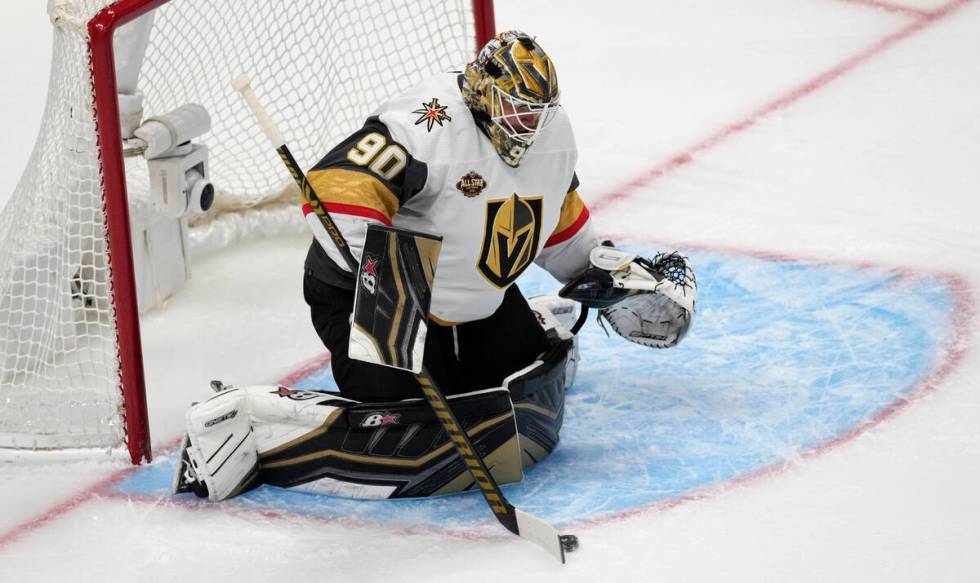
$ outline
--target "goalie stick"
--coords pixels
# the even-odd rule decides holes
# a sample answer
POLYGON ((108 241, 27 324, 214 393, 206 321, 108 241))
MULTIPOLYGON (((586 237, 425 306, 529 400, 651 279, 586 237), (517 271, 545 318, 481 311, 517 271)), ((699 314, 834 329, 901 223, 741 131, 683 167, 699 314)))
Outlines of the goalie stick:
MULTIPOLYGON (((416 376, 424 395, 450 439, 453 446, 464 462, 498 521, 514 534, 540 546, 564 563, 566 552, 574 551, 579 545, 576 535, 561 535, 548 523, 516 508, 507 500, 466 433, 461 427, 446 398, 423 366, 416 376)), ((231 82, 234 89, 240 93, 257 120, 264 133, 276 150, 318 217, 350 269, 355 275, 358 271, 358 263, 351 252, 348 244, 320 200, 287 146, 279 130, 260 103, 252 90, 250 78, 242 75, 231 82)))

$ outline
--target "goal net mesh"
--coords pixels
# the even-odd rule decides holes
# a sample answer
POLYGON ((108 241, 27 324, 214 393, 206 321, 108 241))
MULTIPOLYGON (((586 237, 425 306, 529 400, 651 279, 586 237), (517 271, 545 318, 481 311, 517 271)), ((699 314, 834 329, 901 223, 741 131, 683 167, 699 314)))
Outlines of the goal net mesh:
MULTIPOLYGON (((389 0, 367 2, 300 0, 285 3, 256 0, 175 0, 157 9, 137 86, 143 95, 144 119, 195 102, 210 112, 212 129, 196 141, 208 145, 216 203, 206 214, 191 219, 188 237, 193 252, 219 249, 245 237, 301 232, 304 224, 296 202, 299 196, 275 153, 228 82, 242 73, 253 75, 253 85, 303 167, 309 167, 358 126, 382 101, 435 73, 459 68, 472 57, 474 28, 470 1, 416 2, 389 0)), ((47 102, 40 132, 26 171, 0 216, 0 449, 117 448, 126 438, 120 383, 116 325, 107 254, 102 175, 94 108, 87 22, 111 2, 90 0, 59 0, 53 9, 54 47, 47 102)), ((145 161, 138 157, 126 158, 128 196, 132 205, 150 195, 145 161)))

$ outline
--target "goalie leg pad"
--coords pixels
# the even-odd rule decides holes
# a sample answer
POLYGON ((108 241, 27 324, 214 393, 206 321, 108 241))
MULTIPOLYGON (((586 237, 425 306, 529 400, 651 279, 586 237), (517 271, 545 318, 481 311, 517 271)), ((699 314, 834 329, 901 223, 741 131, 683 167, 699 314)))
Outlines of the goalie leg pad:
MULTIPOLYGON (((472 475, 454 449, 431 407, 422 398, 384 403, 363 403, 339 398, 332 394, 281 389, 327 413, 321 424, 296 421, 288 440, 282 430, 291 427, 287 418, 274 419, 268 415, 256 416, 256 432, 261 436, 270 430, 279 435, 277 447, 267 438, 260 439, 261 476, 265 483, 317 493, 356 498, 393 498, 434 496, 462 491, 473 487, 472 475)), ((501 484, 519 481, 523 478, 513 407, 507 390, 498 387, 447 397, 461 427, 469 434, 475 448, 483 456, 496 480, 501 484)))
MULTIPOLYGON (((236 389, 230 389, 219 394, 207 401, 193 406, 186 414, 187 444, 181 458, 185 459, 197 481, 204 484, 208 498, 212 501, 220 501, 238 494, 258 484, 258 461, 255 438, 250 419, 246 392, 236 389)), ((186 470, 179 459, 177 472, 186 470)))
MULTIPOLYGON (((563 423, 565 392, 568 385, 567 377, 575 346, 572 339, 557 341, 535 363, 507 378, 505 382, 513 401, 521 448, 522 464, 525 469, 549 455, 559 443, 559 433, 563 423)), ((574 376, 574 365, 571 370, 574 376)))
MULTIPOLYGON (((462 491, 472 487, 472 476, 454 450, 431 408, 421 399, 381 403, 362 403, 324 392, 297 390, 282 386, 257 386, 226 390, 210 400, 192 407, 187 416, 186 467, 179 463, 173 491, 190 491, 220 501, 263 483, 321 493, 359 498, 425 497, 462 491)), ((488 464, 495 479, 502 484, 522 480, 522 469, 544 458, 556 447, 563 419, 564 399, 574 344, 572 338, 556 339, 538 360, 504 380, 502 387, 449 396, 450 406, 488 464)))

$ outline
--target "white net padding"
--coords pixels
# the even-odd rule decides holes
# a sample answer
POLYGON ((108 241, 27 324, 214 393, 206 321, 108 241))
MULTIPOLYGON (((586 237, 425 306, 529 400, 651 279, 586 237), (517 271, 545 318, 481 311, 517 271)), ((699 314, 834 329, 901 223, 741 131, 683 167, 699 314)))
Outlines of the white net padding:
MULTIPOLYGON (((196 251, 219 248, 249 235, 272 235, 305 228, 288 175, 229 83, 232 78, 247 73, 301 165, 309 167, 361 123, 380 102, 434 73, 461 67, 472 56, 474 29, 470 0, 418 2, 388 0, 371 2, 301 0, 285 3, 256 0, 174 0, 158 9, 137 86, 144 97, 144 118, 164 113, 187 103, 200 103, 211 113, 212 130, 197 140, 209 146, 212 179, 218 195, 215 207, 204 216, 192 219, 189 240, 196 251)), ((124 413, 120 394, 117 332, 107 260, 102 178, 94 111, 87 22, 110 2, 103 0, 56 0, 53 61, 44 121, 28 167, 0 217, 0 449, 117 448, 125 440, 124 413)), ((145 164, 141 158, 126 159, 129 198, 134 201, 148 195, 145 164)))

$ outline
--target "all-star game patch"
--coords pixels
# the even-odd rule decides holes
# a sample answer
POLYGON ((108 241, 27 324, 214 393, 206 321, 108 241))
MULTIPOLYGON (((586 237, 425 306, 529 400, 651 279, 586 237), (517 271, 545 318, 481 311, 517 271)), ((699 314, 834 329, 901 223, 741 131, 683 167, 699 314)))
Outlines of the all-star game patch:
POLYGON ((477 196, 482 193, 487 184, 486 180, 475 171, 470 171, 459 180, 456 184, 456 188, 468 198, 472 198, 477 196))
POLYGON ((439 105, 438 98, 433 97, 429 103, 422 103, 423 107, 412 112, 421 116, 415 121, 415 125, 419 125, 423 123, 427 124, 426 131, 431 132, 435 124, 442 127, 444 122, 449 122, 453 119, 446 112, 447 106, 443 106, 439 105))

